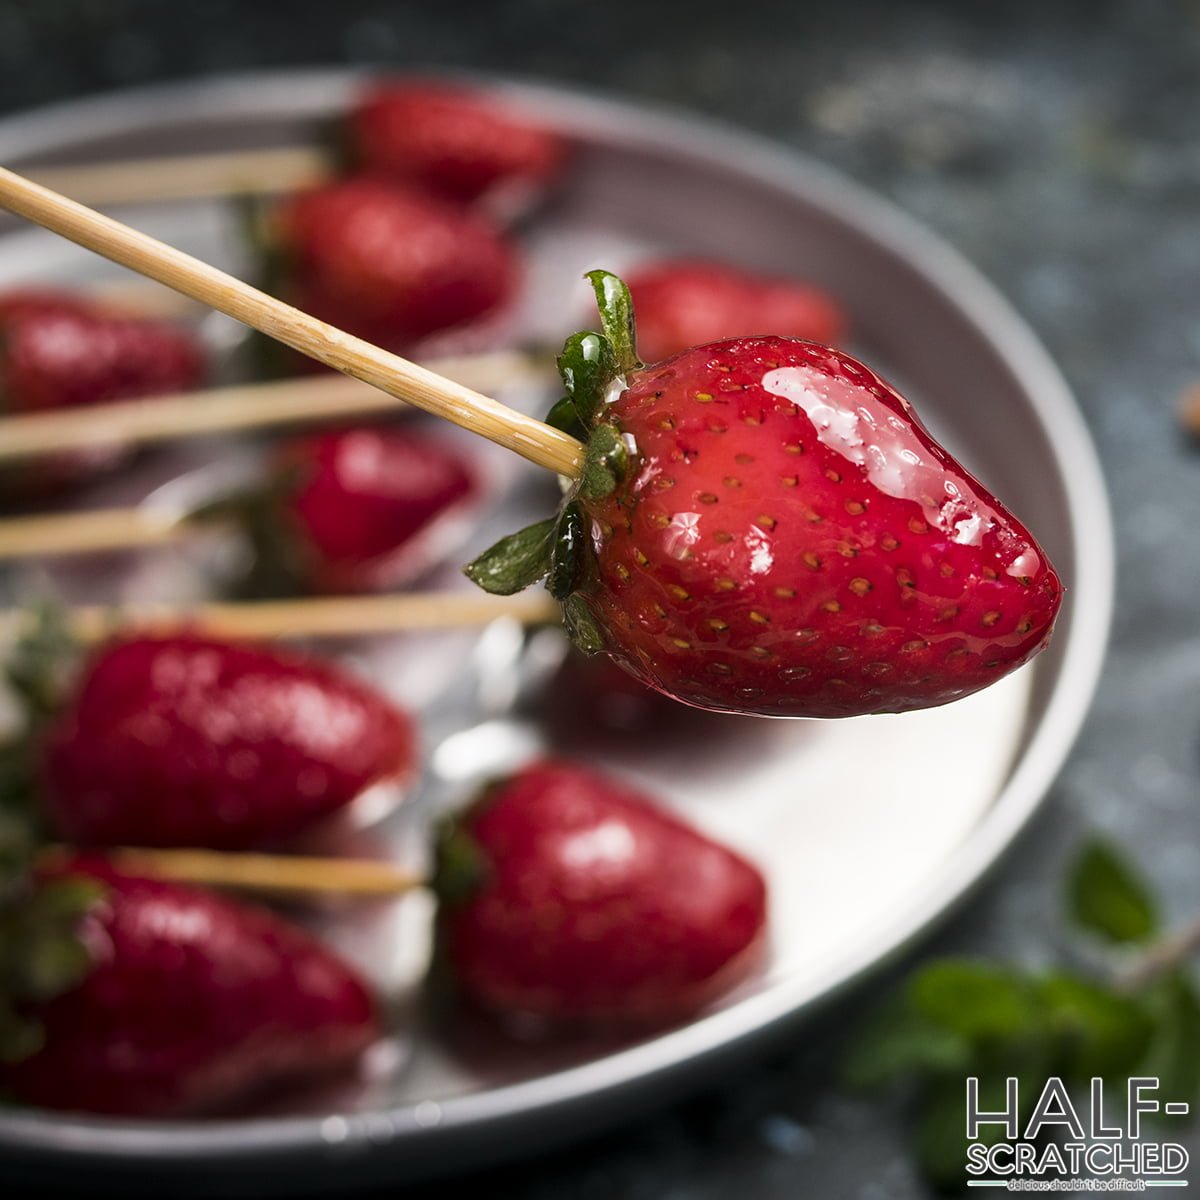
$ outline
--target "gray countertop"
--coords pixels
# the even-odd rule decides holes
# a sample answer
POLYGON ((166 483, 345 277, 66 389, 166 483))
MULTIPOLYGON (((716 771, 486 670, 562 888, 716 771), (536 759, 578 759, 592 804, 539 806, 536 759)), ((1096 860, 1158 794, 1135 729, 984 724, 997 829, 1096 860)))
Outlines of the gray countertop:
MULTIPOLYGON (((1095 708, 1047 807, 971 903, 909 960, 945 951, 1000 955, 1035 965, 1053 959, 1063 934, 1055 922, 1063 865, 1089 829, 1101 829, 1128 848, 1155 881, 1175 920, 1200 911, 1200 549, 1196 544, 1200 455, 1175 428, 1173 402, 1200 374, 1200 8, 1185 0, 1003 5, 923 2, 608 4, 547 0, 430 4, 345 0, 338 4, 220 0, 0 0, 0 110, 8 111, 144 82, 273 65, 344 63, 472 67, 577 83, 720 116, 823 159, 893 200, 947 238, 994 280, 1047 344, 1079 396, 1108 475, 1118 530, 1119 596, 1112 648, 1095 708)), ((514 1164, 473 1179, 483 1195, 582 1200, 839 1197, 906 1200, 927 1195, 908 1159, 901 1111, 841 1095, 835 1085, 836 1054, 882 983, 875 981, 762 1057, 728 1072, 718 1087, 641 1121, 528 1164, 514 1164)), ((1200 1131, 1184 1142, 1200 1158, 1200 1131)), ((444 1195, 432 1184, 409 1197, 444 1195)))

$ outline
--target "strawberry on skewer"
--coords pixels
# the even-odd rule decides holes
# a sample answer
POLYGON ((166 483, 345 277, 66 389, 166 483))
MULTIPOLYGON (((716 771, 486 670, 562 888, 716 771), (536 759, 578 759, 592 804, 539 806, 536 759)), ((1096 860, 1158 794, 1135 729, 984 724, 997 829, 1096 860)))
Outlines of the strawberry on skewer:
POLYGON ((192 522, 231 518, 249 541, 255 558, 244 589, 256 595, 275 595, 298 591, 311 594, 351 594, 382 591, 408 584, 443 555, 438 540, 478 502, 482 486, 475 466, 447 441, 401 429, 354 428, 329 431, 290 439, 272 451, 264 484, 206 504, 192 516, 192 522))
POLYGON ((346 117, 344 140, 351 161, 366 171, 416 183, 436 194, 463 203, 495 198, 499 191, 539 194, 561 170, 567 153, 564 139, 507 111, 502 103, 471 88, 426 80, 412 79, 379 82, 368 89, 346 117))
POLYGON ((443 872, 440 932, 454 980, 475 1003, 497 1013, 534 1015, 558 1024, 659 1024, 687 1017, 741 981, 758 965, 766 919, 766 887, 753 865, 657 808, 640 792, 600 773, 566 762, 538 762, 486 790, 474 806, 444 830, 438 846, 443 872), (452 878, 466 863, 471 881, 456 894, 452 878))
POLYGON ((358 175, 287 198, 266 223, 266 268, 278 290, 307 312, 390 349, 405 349, 435 333, 442 335, 495 318, 512 299, 518 275, 518 256, 500 232, 484 217, 407 185, 358 175))
MULTIPOLYGON (((196 339, 182 330, 162 322, 115 316, 99 307, 63 293, 31 290, 0 294, 0 414, 13 415, 83 407, 191 389, 200 384, 205 368, 204 351, 196 339)), ((0 492, 28 494, 86 480, 121 457, 120 446, 106 445, 59 455, 20 469, 7 468, 0 478, 0 492)))
POLYGON ((814 286, 702 260, 678 259, 644 264, 630 273, 626 279, 637 315, 638 349, 647 362, 657 362, 686 349, 734 337, 772 333, 833 345, 843 342, 848 326, 847 316, 834 297, 814 286))
POLYGON ((375 785, 401 786, 415 774, 415 733, 411 718, 382 696, 332 664, 272 648, 231 644, 187 632, 170 638, 131 634, 101 646, 83 663, 73 684, 45 684, 52 663, 33 646, 22 680, 37 720, 25 741, 19 777, 57 836, 85 845, 201 846, 234 849, 281 842, 342 810, 375 785))
POLYGON ((695 707, 777 716, 840 717, 934 706, 969 695, 1029 660, 1048 640, 1062 597, 1062 582, 1027 529, 929 437, 908 403, 868 367, 842 352, 805 341, 775 336, 738 338, 688 350, 647 368, 636 357, 630 294, 613 275, 592 272, 605 332, 570 338, 560 362, 569 394, 553 411, 551 421, 589 438, 584 471, 556 517, 502 541, 466 569, 487 590, 510 593, 544 577, 581 649, 609 653, 640 680, 695 707))
POLYGON ((75 857, 35 881, 10 886, 0 911, 0 1014, 0 1086, 22 1102, 49 1108, 154 1118, 212 1114, 281 1086, 345 1071, 380 1032, 374 1000, 359 975, 306 932, 267 911, 194 888, 124 875, 97 857, 75 857))

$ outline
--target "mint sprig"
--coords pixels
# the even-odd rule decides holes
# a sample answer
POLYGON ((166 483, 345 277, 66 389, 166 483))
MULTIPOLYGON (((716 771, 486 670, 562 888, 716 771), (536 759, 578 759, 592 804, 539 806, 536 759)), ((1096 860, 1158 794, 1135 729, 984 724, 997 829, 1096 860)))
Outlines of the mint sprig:
MULTIPOLYGON (((960 958, 939 959, 919 967, 858 1034, 842 1063, 845 1084, 860 1090, 904 1086, 912 1104, 914 1154, 934 1185, 960 1189, 966 1176, 965 1081, 970 1075, 980 1079, 981 1109, 1004 1109, 1003 1081, 1011 1075, 1020 1079, 1021 1123, 1026 1122, 1048 1077, 1059 1076, 1085 1106, 1091 1079, 1099 1076, 1122 1088, 1130 1075, 1158 1076, 1165 1095, 1175 1101, 1200 1102, 1200 997, 1187 960, 1200 946, 1200 924, 1171 935, 1163 935, 1153 894, 1138 872, 1110 845, 1097 839, 1086 846, 1068 872, 1065 902, 1074 927, 1093 941, 1099 940, 1111 961, 1093 973, 1063 968, 1033 971, 998 962, 960 958)), ((999 1139, 1002 1128, 985 1124, 980 1139, 999 1139)))

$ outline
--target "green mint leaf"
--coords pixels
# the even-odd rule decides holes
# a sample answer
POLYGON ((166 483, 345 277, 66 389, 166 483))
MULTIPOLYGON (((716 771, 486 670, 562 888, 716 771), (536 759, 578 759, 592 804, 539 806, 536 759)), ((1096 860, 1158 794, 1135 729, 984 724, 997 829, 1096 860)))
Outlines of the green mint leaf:
MULTIPOLYGON (((940 1188, 960 1188, 966 1176, 966 1098, 964 1077, 944 1077, 925 1091, 917 1124, 915 1141, 917 1157, 923 1171, 940 1188)), ((984 1136, 992 1127, 984 1126, 979 1132, 984 1136)))
POLYGON ((550 568, 551 544, 557 518, 552 517, 503 538, 463 568, 465 575, 490 594, 510 595, 520 591, 545 577, 550 568))
POLYGON ((1034 1034, 1039 1026, 1039 1010, 1030 984, 1015 970, 979 961, 960 959, 945 959, 923 967, 909 981, 907 994, 913 1010, 950 1031, 970 1040, 1027 1036, 1034 1034))
POLYGON ((1162 1097, 1166 1101, 1185 1101, 1194 1104, 1200 1101, 1200 997, 1192 980, 1181 970, 1176 970, 1158 982, 1147 999, 1155 1024, 1146 1054, 1136 1073, 1159 1077, 1162 1097))
POLYGON ((841 1065, 842 1077, 847 1086, 860 1090, 874 1089, 915 1076, 941 1072, 956 1072, 965 1075, 970 1059, 970 1045, 966 1039, 914 1010, 900 998, 884 1009, 857 1035, 841 1065))
POLYGON ((1107 842, 1096 840, 1087 846, 1070 871, 1067 886, 1067 898, 1070 914, 1080 926, 1114 943, 1128 943, 1142 941, 1158 931, 1159 923, 1153 898, 1137 874, 1107 842))
POLYGON ((585 539, 585 529, 582 509, 577 501, 570 501, 563 508, 557 521, 551 552, 551 564, 546 586, 555 599, 562 600, 576 590, 582 574, 585 539))
POLYGON ((609 387, 620 372, 613 346, 608 337, 592 332, 580 332, 569 336, 557 361, 559 371, 579 417, 585 426, 591 428, 604 407, 609 387))
POLYGON ((59 709, 70 678, 74 672, 81 648, 70 632, 65 611, 54 603, 43 603, 33 610, 34 619, 30 628, 15 644, 6 664, 7 682, 23 704, 28 724, 32 726, 53 716, 59 709))
POLYGON ((618 276, 603 270, 594 270, 586 273, 595 293, 603 332, 611 344, 619 373, 628 373, 642 366, 636 352, 635 320, 632 299, 628 288, 618 276))
POLYGON ((1038 991, 1045 1008, 1054 1040, 1059 1074, 1070 1083, 1085 1085, 1094 1076, 1128 1076, 1145 1054, 1151 1038, 1153 1024, 1144 1007, 1128 996, 1066 972, 1054 972, 1039 982, 1038 991))

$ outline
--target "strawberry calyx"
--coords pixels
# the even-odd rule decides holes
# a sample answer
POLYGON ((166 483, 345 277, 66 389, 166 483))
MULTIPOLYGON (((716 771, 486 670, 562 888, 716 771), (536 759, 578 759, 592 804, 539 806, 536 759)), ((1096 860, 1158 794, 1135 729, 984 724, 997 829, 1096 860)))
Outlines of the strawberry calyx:
POLYGON ((36 760, 42 729, 60 708, 68 678, 76 666, 79 647, 69 634, 61 611, 47 604, 37 611, 35 623, 14 647, 5 671, 6 682, 23 707, 24 726, 0 746, 0 1062, 15 1062, 38 1051, 43 1031, 28 1009, 76 986, 90 971, 91 955, 79 932, 80 921, 105 892, 100 882, 67 876, 44 880, 36 878, 35 859, 46 837, 37 801, 36 760))
POLYGON ((643 366, 637 355, 634 310, 629 290, 615 274, 600 269, 587 272, 599 308, 601 332, 584 331, 568 336, 557 362, 566 393, 551 409, 546 422, 586 443, 581 477, 570 486, 556 516, 538 522, 500 540, 463 568, 468 578, 492 594, 510 595, 543 580, 552 596, 563 603, 564 622, 575 644, 589 654, 603 649, 603 639, 583 603, 574 595, 588 569, 588 528, 580 498, 593 501, 611 494, 630 469, 637 450, 613 423, 604 420, 607 406, 625 388, 627 375, 643 366))
MULTIPOLYGON (((489 871, 488 862, 480 845, 467 830, 468 814, 476 809, 473 805, 468 813, 446 817, 435 826, 433 840, 434 867, 429 886, 441 904, 452 906, 463 904, 476 894, 486 881, 489 871)), ((486 802, 486 792, 478 803, 486 802)))

